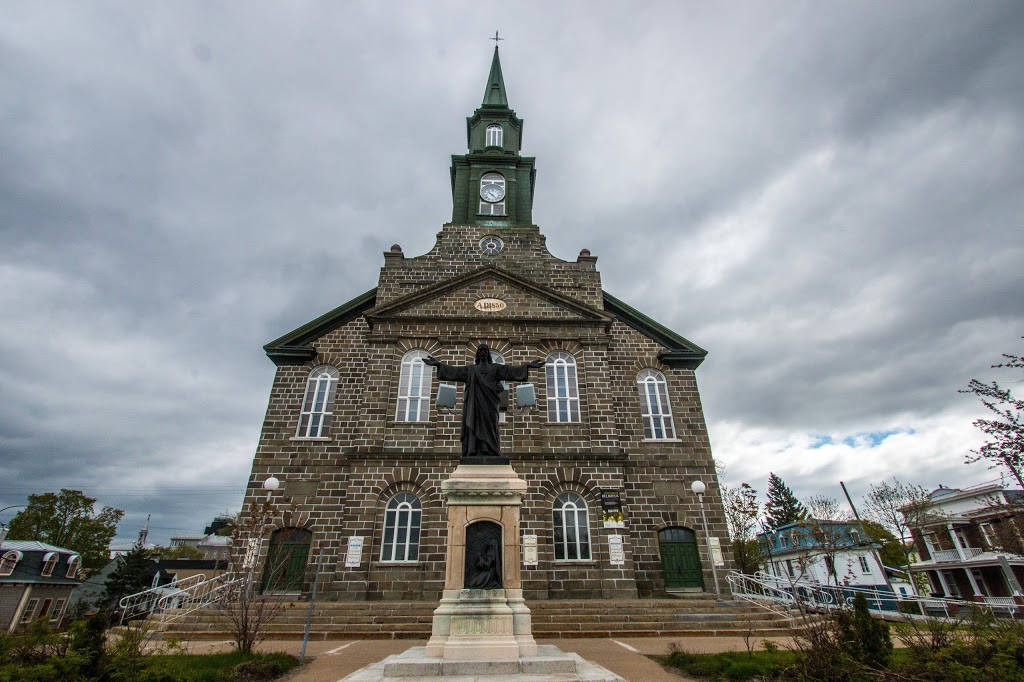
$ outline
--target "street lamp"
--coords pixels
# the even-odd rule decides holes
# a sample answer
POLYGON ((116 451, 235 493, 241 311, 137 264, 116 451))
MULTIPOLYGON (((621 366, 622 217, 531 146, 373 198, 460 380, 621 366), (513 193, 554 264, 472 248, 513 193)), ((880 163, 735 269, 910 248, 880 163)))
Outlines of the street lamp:
POLYGON ((272 476, 264 481, 262 485, 263 489, 267 490, 267 498, 268 502, 269 502, 274 491, 278 490, 280 486, 280 481, 276 477, 272 476))
POLYGON ((714 557, 712 555, 705 509, 703 502, 703 497, 706 490, 705 484, 699 480, 694 480, 691 485, 692 492, 697 496, 700 507, 703 525, 704 534, 708 557, 711 565, 716 595, 717 599, 721 600, 721 594, 714 557))

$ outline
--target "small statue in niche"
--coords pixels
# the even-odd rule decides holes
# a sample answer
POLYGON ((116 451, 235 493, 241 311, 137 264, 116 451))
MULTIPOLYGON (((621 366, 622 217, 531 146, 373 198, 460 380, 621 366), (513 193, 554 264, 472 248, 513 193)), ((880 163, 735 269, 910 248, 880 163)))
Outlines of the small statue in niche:
POLYGON ((498 524, 490 522, 477 522, 466 528, 466 541, 464 571, 464 587, 468 589, 498 589, 503 588, 502 573, 501 528, 498 524))
POLYGON ((422 360, 425 365, 436 367, 438 378, 443 381, 457 381, 466 383, 464 395, 461 433, 462 457, 500 457, 498 427, 499 397, 503 389, 502 381, 527 381, 529 369, 538 369, 545 365, 544 360, 535 360, 523 365, 507 365, 497 364, 492 361, 490 350, 486 344, 479 344, 473 365, 454 366, 443 363, 430 356, 422 360))

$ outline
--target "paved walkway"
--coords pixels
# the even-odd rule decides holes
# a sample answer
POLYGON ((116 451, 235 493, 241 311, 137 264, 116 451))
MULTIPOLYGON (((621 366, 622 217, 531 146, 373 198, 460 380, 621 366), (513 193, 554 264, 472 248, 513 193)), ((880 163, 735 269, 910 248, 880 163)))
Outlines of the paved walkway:
MULTIPOLYGON (((538 644, 552 644, 567 652, 573 652, 610 670, 630 682, 682 682, 692 679, 661 667, 647 655, 668 655, 675 643, 690 652, 707 653, 746 650, 742 637, 689 637, 684 638, 642 638, 538 640, 538 644)), ((425 645, 427 640, 362 640, 342 641, 310 641, 307 647, 307 663, 285 678, 287 682, 336 682, 354 671, 412 647, 425 645)), ((181 643, 189 653, 206 653, 231 650, 232 642, 193 641, 181 643)), ((259 651, 281 651, 298 655, 301 648, 300 641, 270 641, 261 643, 259 651)), ((770 638, 781 645, 789 643, 788 638, 770 638)))

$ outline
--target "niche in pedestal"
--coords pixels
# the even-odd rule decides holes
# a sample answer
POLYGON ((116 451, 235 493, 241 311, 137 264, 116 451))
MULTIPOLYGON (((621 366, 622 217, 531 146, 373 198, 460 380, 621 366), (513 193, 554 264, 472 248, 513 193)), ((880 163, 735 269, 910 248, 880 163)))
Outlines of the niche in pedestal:
POLYGON ((465 560, 464 565, 464 587, 468 589, 499 589, 503 587, 502 570, 502 529, 499 524, 487 521, 481 521, 469 525, 466 529, 465 560))

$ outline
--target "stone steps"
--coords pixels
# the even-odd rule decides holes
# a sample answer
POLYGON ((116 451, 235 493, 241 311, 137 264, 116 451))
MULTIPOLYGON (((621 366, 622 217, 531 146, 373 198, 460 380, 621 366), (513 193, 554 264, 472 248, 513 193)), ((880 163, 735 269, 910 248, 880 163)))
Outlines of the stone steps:
MULTIPOLYGON (((564 600, 527 602, 531 610, 534 636, 547 639, 568 638, 728 636, 741 636, 752 630, 757 637, 786 635, 793 633, 789 619, 742 602, 720 603, 704 594, 702 598, 650 600, 564 600)), ((426 639, 430 636, 433 612, 437 604, 429 602, 327 602, 316 606, 311 623, 311 639, 426 639)), ((201 639, 230 639, 230 628, 223 614, 206 609, 192 612, 161 625, 166 636, 201 639)), ((293 603, 284 606, 285 611, 264 628, 269 638, 277 639, 298 639, 302 637, 307 616, 308 604, 293 603)))

